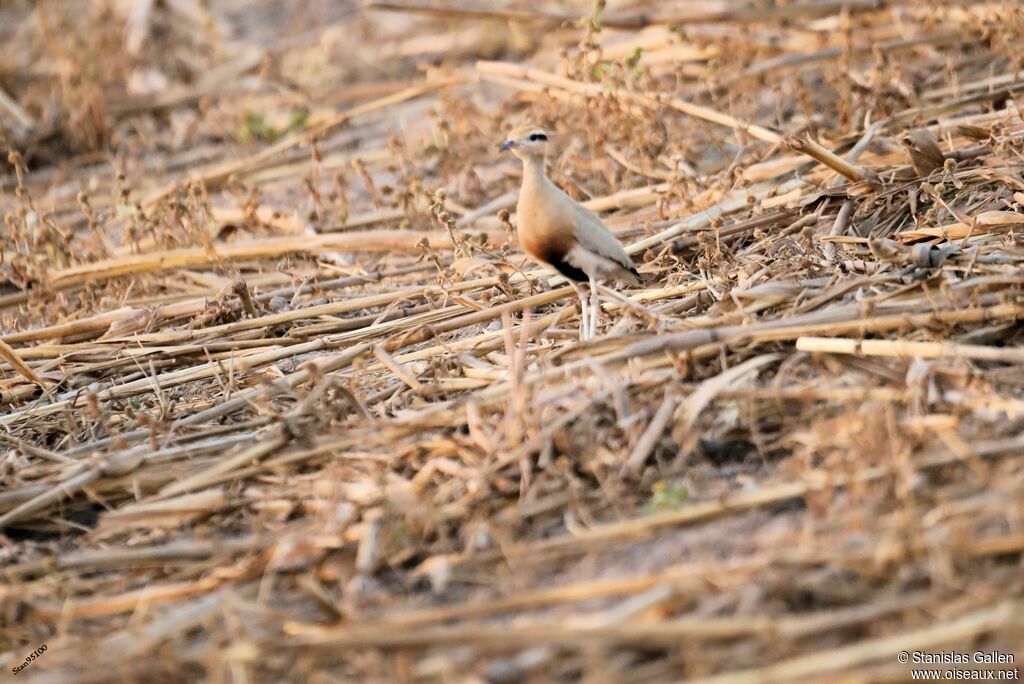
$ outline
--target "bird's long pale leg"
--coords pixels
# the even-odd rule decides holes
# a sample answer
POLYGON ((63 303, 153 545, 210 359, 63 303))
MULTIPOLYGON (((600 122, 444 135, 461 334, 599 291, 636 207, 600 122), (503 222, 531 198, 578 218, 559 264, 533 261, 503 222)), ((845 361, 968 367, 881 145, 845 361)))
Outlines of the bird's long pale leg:
POLYGON ((579 332, 579 338, 580 342, 584 342, 588 340, 588 308, 586 295, 578 285, 571 283, 579 300, 581 308, 579 332))
POLYGON ((590 328, 588 336, 591 340, 597 336, 597 330, 600 308, 600 297, 595 279, 591 277, 589 282, 591 294, 590 311, 590 328))
POLYGON ((581 291, 579 297, 581 306, 580 329, 580 341, 583 342, 590 340, 590 335, 588 323, 588 310, 587 297, 585 293, 581 291))

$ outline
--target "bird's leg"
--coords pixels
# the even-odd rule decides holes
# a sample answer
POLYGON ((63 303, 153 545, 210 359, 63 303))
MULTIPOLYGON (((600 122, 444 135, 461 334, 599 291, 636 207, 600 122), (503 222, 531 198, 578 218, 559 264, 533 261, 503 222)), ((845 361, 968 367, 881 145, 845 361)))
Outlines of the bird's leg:
POLYGON ((588 340, 588 328, 587 324, 588 318, 588 310, 586 293, 578 292, 581 309, 579 331, 579 341, 584 342, 588 340))
POLYGON ((590 325, 589 336, 591 339, 597 337, 597 330, 600 308, 600 297, 595 279, 591 277, 589 282, 591 294, 590 311, 590 325))
POLYGON ((588 311, 586 295, 579 286, 574 283, 571 283, 576 293, 580 303, 581 310, 579 332, 579 342, 585 342, 588 338, 587 331, 588 311))

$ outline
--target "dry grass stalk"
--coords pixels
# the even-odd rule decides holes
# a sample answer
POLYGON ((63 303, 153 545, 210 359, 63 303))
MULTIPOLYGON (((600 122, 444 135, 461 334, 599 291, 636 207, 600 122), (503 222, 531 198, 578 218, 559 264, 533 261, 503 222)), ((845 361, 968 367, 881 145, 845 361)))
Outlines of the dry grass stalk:
POLYGON ((966 359, 1015 363, 1024 362, 1024 349, 1005 348, 940 342, 917 342, 901 340, 862 340, 839 338, 809 337, 801 337, 796 340, 796 349, 801 351, 872 356, 890 356, 916 358, 937 358, 966 359))
POLYGON ((44 390, 47 390, 49 385, 40 378, 22 359, 18 352, 14 350, 11 346, 2 340, 0 340, 0 356, 5 360, 19 373, 31 382, 35 384, 44 390))

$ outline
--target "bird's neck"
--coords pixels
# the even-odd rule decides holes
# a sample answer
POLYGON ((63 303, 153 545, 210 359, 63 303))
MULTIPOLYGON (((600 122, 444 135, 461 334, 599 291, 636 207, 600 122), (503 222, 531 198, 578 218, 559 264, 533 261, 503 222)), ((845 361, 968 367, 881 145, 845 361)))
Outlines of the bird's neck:
POLYGON ((539 191, 546 185, 550 183, 545 174, 543 158, 529 157, 523 158, 523 176, 522 189, 524 193, 529 193, 539 191))

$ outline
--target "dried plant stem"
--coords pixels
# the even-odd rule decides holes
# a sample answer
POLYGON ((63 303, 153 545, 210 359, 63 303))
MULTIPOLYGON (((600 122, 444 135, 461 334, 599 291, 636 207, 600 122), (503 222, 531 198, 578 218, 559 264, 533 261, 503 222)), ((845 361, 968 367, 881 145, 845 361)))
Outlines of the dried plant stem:
MULTIPOLYGON (((546 25, 577 24, 580 16, 574 13, 554 12, 537 10, 503 9, 484 9, 466 4, 449 3, 445 4, 427 4, 411 0, 372 0, 365 6, 372 10, 422 14, 427 14, 443 18, 512 21, 546 25)), ((602 24, 614 28, 637 28, 644 25, 643 18, 639 16, 607 14, 602 16, 602 24)))
POLYGON ((1013 363, 1024 363, 1024 349, 995 347, 947 342, 919 342, 899 340, 863 340, 844 338, 812 337, 801 337, 796 340, 796 348, 800 351, 871 356, 888 356, 908 358, 955 358, 1013 363))
POLYGON ((676 396, 666 393, 661 404, 643 433, 638 440, 629 457, 622 465, 620 473, 624 476, 633 476, 640 472, 649 455, 664 432, 680 400, 676 396))
POLYGON ((10 365, 29 381, 35 384, 45 391, 48 391, 49 384, 43 381, 22 359, 19 355, 8 343, 0 339, 0 357, 7 361, 10 365))

